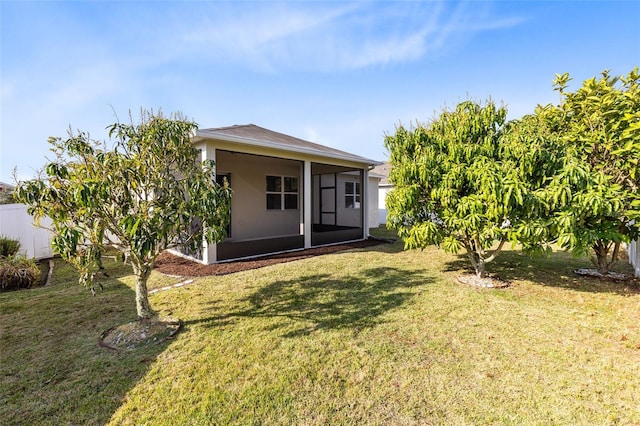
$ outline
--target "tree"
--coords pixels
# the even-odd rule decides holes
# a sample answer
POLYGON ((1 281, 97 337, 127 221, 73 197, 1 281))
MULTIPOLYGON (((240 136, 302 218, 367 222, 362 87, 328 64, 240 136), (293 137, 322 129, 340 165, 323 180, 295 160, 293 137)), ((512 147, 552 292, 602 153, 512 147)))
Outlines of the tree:
POLYGON ((497 256, 507 241, 521 241, 527 250, 539 250, 548 236, 549 225, 541 189, 554 169, 557 159, 556 151, 551 148, 537 117, 529 116, 519 121, 505 123, 506 109, 489 102, 484 106, 468 101, 459 104, 453 111, 443 111, 440 116, 427 125, 419 125, 409 130, 399 125, 394 135, 385 137, 385 145, 390 153, 391 170, 390 179, 395 188, 387 196, 387 225, 397 230, 407 249, 422 248, 436 243, 446 251, 455 253, 465 250, 477 276, 485 277, 486 265, 497 256))
POLYGON ((128 124, 116 123, 108 127, 110 139, 114 140, 113 150, 92 140, 86 132, 70 133, 67 139, 51 137, 49 141, 56 158, 45 166, 43 174, 37 179, 21 182, 16 191, 16 198, 29 206, 29 211, 38 220, 46 215, 53 219, 53 250, 79 269, 81 283, 92 288, 100 263, 100 255, 108 248, 116 248, 130 263, 136 278, 136 307, 139 320, 156 317, 148 301, 147 281, 159 252, 171 247, 187 247, 192 250, 200 248, 204 239, 210 242, 223 240, 229 219, 230 188, 216 184, 214 166, 211 161, 198 162, 198 152, 191 144, 191 137, 198 126, 177 113, 166 119, 161 113, 142 111, 140 122, 128 124))
POLYGON ((626 76, 612 77, 605 70, 599 79, 594 78, 584 81, 581 87, 575 92, 566 91, 570 74, 557 75, 553 85, 560 95, 560 104, 538 107, 536 112, 552 131, 565 153, 565 158, 560 172, 549 185, 549 201, 552 209, 556 211, 554 226, 560 245, 578 255, 588 254, 593 249, 592 261, 600 273, 606 274, 618 259, 620 244, 638 238, 640 231, 640 77, 637 67, 626 76))

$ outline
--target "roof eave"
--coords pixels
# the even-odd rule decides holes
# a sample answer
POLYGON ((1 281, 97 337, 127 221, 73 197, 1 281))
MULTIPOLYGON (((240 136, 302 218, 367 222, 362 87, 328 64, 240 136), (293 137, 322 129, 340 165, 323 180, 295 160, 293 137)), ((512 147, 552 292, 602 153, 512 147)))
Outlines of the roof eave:
POLYGON ((383 164, 383 163, 355 155, 344 155, 337 153, 326 152, 310 148, 297 147, 286 144, 262 140, 231 135, 215 132, 210 132, 206 130, 198 130, 193 140, 195 143, 205 139, 213 139, 250 145, 278 150, 319 156, 346 161, 351 161, 372 166, 383 164))

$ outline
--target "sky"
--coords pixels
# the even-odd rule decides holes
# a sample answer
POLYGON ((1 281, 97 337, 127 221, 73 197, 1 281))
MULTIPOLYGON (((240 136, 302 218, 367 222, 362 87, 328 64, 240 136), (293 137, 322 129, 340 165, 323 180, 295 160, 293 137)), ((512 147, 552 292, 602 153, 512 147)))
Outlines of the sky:
POLYGON ((33 178, 51 156, 47 140, 50 136, 65 137, 69 129, 89 132, 94 139, 107 141, 107 125, 137 117, 141 108, 183 113, 203 129, 249 123, 380 161, 387 159, 383 138, 400 124, 425 123, 447 108, 469 99, 481 102, 490 99, 507 106, 510 120, 532 112, 538 104, 558 103, 552 84, 555 74, 569 73, 573 77, 570 90, 607 69, 614 75, 626 74, 640 64, 640 1, 330 1, 62 1, 0 0, 0 181, 14 183, 13 168, 19 180, 33 178))

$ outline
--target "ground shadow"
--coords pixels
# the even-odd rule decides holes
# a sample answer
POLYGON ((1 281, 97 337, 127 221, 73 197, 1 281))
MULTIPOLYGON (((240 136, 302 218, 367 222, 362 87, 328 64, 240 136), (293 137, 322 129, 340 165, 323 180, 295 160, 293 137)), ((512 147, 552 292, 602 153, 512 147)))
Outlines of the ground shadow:
MULTIPOLYGON (((562 251, 555 251, 549 256, 532 256, 525 254, 518 250, 505 250, 492 262, 488 264, 487 269, 491 275, 507 281, 525 280, 541 285, 563 288, 567 288, 579 291, 600 293, 612 293, 624 295, 633 294, 640 294, 640 286, 637 279, 631 278, 629 280, 621 281, 580 276, 574 273, 574 270, 582 268, 592 268, 593 266, 586 257, 578 258, 569 253, 562 251)), ((445 271, 465 273, 474 273, 466 255, 460 254, 444 265, 445 271)), ((621 260, 617 268, 622 272, 631 273, 631 269, 626 267, 625 261, 621 260)))
POLYGON ((209 264, 204 264, 166 252, 161 253, 155 264, 155 270, 163 274, 186 277, 208 276, 225 275, 243 271, 256 269, 277 264, 296 261, 317 256, 325 256, 330 254, 347 250, 358 251, 374 251, 393 252, 401 251, 401 247, 396 246, 393 241, 386 239, 369 238, 365 240, 332 245, 315 247, 301 250, 296 250, 275 254, 271 254, 225 262, 209 264), (381 246, 389 246, 390 248, 377 249, 381 246))
POLYGON ((266 318, 283 317, 289 320, 276 323, 270 327, 283 328, 282 337, 293 337, 309 334, 320 329, 349 329, 357 331, 381 323, 383 314, 399 307, 413 297, 421 286, 431 283, 433 279, 418 274, 389 267, 368 269, 352 275, 338 279, 329 274, 313 274, 290 280, 278 280, 257 290, 253 294, 240 301, 250 307, 218 316, 193 321, 218 327, 240 317, 249 318, 262 317, 266 318))
POLYGON ((400 239, 395 241, 384 241, 384 243, 373 247, 368 250, 370 251, 377 251, 391 254, 400 253, 404 251, 404 244, 400 239))
POLYGON ((105 272, 110 276, 101 279, 104 288, 92 296, 91 292, 78 284, 76 272, 57 259, 53 283, 47 286, 10 294, 0 294, 0 319, 3 323, 0 338, 0 414, 3 424, 106 424, 121 405, 127 394, 146 374, 155 360, 169 345, 169 341, 150 345, 130 351, 116 351, 99 346, 99 337, 104 330, 136 319, 135 295, 132 289, 119 280, 130 273, 130 268, 114 262, 105 261, 105 272))

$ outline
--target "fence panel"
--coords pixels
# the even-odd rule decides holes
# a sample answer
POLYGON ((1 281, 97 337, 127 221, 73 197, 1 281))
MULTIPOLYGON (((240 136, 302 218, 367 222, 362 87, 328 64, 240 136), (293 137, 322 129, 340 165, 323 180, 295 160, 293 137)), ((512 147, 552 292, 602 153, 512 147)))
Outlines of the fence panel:
MULTIPOLYGON (((52 257, 53 253, 51 247, 51 232, 46 229, 37 227, 33 224, 34 220, 27 212, 27 206, 22 204, 8 204, 4 205, 0 205, 0 235, 19 240, 21 245, 20 251, 30 257, 34 257, 38 259, 52 257)), ((46 217, 41 220, 41 226, 47 227, 51 224, 51 220, 46 217)))
POLYGON ((636 240, 628 244, 628 248, 629 260, 631 264, 635 268, 635 276, 640 277, 640 241, 636 240))

